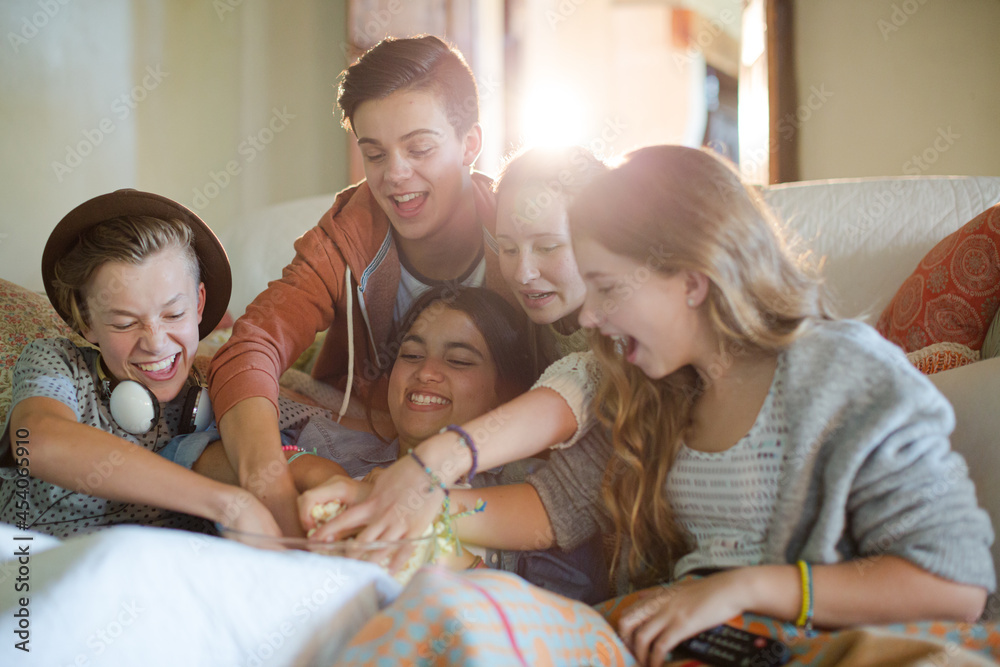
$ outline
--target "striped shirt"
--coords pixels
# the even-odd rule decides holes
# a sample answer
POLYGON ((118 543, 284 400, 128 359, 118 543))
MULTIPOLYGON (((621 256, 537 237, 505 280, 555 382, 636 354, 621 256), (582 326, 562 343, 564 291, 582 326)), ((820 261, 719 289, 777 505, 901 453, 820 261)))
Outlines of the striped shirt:
POLYGON ((697 569, 709 568, 713 569, 757 565, 762 562, 769 527, 773 519, 780 486, 784 444, 787 440, 786 418, 780 380, 776 380, 769 391, 757 419, 747 434, 732 447, 720 452, 704 452, 691 449, 682 444, 667 480, 666 494, 677 519, 690 534, 696 545, 693 551, 680 559, 675 567, 674 576, 678 577, 697 569))

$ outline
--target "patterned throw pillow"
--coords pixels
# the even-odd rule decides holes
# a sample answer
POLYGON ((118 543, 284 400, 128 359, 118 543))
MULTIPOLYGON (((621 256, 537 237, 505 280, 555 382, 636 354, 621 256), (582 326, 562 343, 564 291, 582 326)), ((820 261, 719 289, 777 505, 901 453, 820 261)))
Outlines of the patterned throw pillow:
POLYGON ((0 279, 0 427, 5 423, 11 400, 13 368, 20 353, 27 344, 36 338, 51 337, 66 337, 81 345, 87 345, 56 313, 45 296, 31 291, 13 283, 0 279))
POLYGON ((909 361, 919 370, 927 376, 935 373, 960 367, 980 360, 980 352, 972 349, 967 346, 955 343, 935 343, 919 350, 906 354, 909 361))
POLYGON ((974 350, 981 349, 988 328, 1000 305, 1000 203, 985 211, 937 244, 921 261, 913 273, 902 285, 879 319, 876 327, 881 334, 908 352, 916 351, 933 343, 948 342, 962 344, 974 350))

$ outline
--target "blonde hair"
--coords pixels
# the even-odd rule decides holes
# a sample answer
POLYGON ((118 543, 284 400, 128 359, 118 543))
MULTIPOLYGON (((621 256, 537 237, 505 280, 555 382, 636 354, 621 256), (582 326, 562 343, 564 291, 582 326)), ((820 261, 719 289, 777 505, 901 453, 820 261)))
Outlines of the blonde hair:
MULTIPOLYGON (((629 153, 624 163, 592 183, 569 208, 573 239, 588 237, 613 253, 634 259, 651 270, 669 275, 684 270, 700 272, 710 280, 705 309, 720 342, 720 355, 775 352, 791 344, 811 318, 831 318, 820 282, 802 257, 794 258, 776 222, 756 191, 744 185, 733 168, 707 151, 675 146, 652 146, 629 153)), ((630 543, 627 564, 630 578, 640 585, 669 578, 675 561, 691 548, 690 538, 676 521, 663 492, 694 403, 702 388, 702 380, 690 365, 655 381, 624 360, 618 343, 596 334, 592 346, 604 372, 593 403, 599 418, 612 432, 614 453, 603 483, 603 494, 617 528, 613 572, 622 556, 625 537, 630 543)))
MULTIPOLYGON (((524 148, 506 157, 494 187, 497 201, 527 186, 536 186, 547 194, 550 199, 568 204, 597 176, 607 171, 607 167, 586 148, 579 146, 545 147, 524 148)), ((540 201, 537 208, 545 208, 546 202, 540 201)))
MULTIPOLYGON (((596 177, 608 171, 607 166, 585 147, 573 145, 562 147, 544 147, 522 148, 506 157, 494 185, 498 210, 502 199, 516 196, 520 191, 531 188, 535 191, 525 208, 535 211, 535 217, 540 217, 543 211, 555 204, 566 208, 596 177)), ((548 327, 535 324, 529 320, 531 354, 535 369, 539 373, 559 358, 560 354, 557 344, 548 327)), ((530 222, 531 212, 526 210, 524 215, 530 222)))
POLYGON ((196 284, 200 281, 200 268, 194 246, 194 233, 190 226, 178 220, 164 220, 148 216, 123 216, 102 222, 86 230, 74 248, 55 263, 53 284, 56 303, 62 312, 70 313, 76 330, 81 333, 90 326, 90 316, 85 293, 90 280, 99 267, 111 261, 138 265, 154 254, 169 248, 179 248, 196 284))

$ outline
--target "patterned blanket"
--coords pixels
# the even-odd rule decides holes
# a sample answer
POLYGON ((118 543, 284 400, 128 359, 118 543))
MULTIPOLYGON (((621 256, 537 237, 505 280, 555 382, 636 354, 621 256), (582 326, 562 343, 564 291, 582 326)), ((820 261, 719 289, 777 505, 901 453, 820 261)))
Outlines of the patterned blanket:
MULTIPOLYGON (((433 566, 421 569, 395 602, 378 613, 356 634, 335 665, 400 665, 476 667, 561 665, 569 667, 598 666, 630 667, 637 664, 613 629, 624 612, 661 588, 648 589, 610 600, 594 608, 542 590, 509 573, 486 570, 457 573, 433 566)), ((921 623, 818 633, 808 638, 794 625, 749 613, 731 622, 733 626, 781 640, 789 647, 793 665, 816 667, 847 665, 862 667, 922 666, 975 667, 996 664, 1000 657, 1000 627, 996 624, 921 623)), ((677 661, 678 667, 699 664, 692 661, 677 661)))

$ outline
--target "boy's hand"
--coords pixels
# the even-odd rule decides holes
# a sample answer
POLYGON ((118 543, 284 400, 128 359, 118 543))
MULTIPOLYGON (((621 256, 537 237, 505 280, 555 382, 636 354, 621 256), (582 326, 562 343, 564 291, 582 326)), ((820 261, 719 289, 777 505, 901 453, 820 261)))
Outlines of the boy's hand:
POLYGON ((270 511, 255 497, 245 490, 235 487, 225 511, 225 516, 221 522, 227 528, 251 534, 278 537, 282 537, 282 532, 270 511))
MULTIPOLYGON (((297 519, 296 502, 298 492, 291 474, 287 472, 287 465, 281 477, 271 480, 267 486, 251 486, 249 490, 264 504, 278 524, 283 533, 289 537, 300 537, 304 536, 297 519)), ((264 471, 265 474, 270 473, 269 469, 264 471)))
POLYGON ((268 508, 279 525, 288 537, 303 537, 297 518, 296 501, 298 493, 281 448, 277 410, 268 399, 261 397, 252 397, 239 402, 223 415, 218 424, 225 451, 242 487, 248 490, 268 508))

